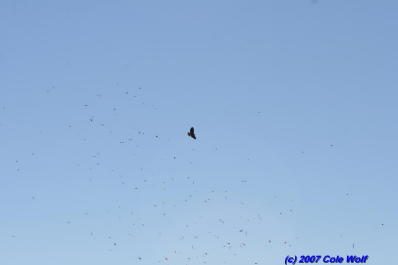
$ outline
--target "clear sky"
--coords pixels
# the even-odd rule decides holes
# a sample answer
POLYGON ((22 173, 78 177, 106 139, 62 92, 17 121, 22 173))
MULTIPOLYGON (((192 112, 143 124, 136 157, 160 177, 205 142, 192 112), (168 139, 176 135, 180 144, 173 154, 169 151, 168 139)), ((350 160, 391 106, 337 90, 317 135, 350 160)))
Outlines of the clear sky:
POLYGON ((22 1, 1 0, 0 8, 0 264, 9 265, 206 264, 283 264, 286 255, 370 255, 368 264, 390 264, 395 257, 398 232, 397 176, 398 141, 397 106, 398 60, 398 2, 394 0, 347 0, 181 1, 22 1), (195 127, 198 140, 191 139, 186 135, 191 125, 195 127))

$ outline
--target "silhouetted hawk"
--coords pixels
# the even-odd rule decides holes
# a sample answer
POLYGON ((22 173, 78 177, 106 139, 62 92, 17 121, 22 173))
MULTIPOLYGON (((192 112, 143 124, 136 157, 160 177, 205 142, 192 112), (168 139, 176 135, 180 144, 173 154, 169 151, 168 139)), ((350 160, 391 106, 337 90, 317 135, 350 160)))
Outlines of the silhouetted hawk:
POLYGON ((194 127, 191 127, 189 133, 188 131, 188 136, 189 136, 196 140, 196 136, 194 132, 194 127))

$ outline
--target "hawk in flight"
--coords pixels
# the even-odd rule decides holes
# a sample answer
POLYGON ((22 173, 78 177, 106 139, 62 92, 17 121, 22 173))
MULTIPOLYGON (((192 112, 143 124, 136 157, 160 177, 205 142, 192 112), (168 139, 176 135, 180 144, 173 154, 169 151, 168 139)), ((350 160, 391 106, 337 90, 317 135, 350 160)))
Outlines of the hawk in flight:
POLYGON ((196 140, 196 136, 194 132, 194 127, 191 127, 189 133, 188 131, 188 136, 189 136, 196 140))

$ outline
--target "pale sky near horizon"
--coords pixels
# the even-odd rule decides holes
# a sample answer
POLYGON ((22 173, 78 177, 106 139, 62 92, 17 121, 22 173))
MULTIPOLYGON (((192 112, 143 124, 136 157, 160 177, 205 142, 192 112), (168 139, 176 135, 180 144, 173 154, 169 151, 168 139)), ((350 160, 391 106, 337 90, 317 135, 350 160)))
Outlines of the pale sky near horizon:
POLYGON ((1 0, 0 8, 0 264, 10 265, 203 264, 284 264, 286 255, 370 255, 367 264, 393 264, 398 232, 397 180, 398 134, 397 115, 398 1, 343 0, 201 1, 19 1, 1 0), (187 132, 191 126, 195 127, 198 140, 189 139, 187 132))

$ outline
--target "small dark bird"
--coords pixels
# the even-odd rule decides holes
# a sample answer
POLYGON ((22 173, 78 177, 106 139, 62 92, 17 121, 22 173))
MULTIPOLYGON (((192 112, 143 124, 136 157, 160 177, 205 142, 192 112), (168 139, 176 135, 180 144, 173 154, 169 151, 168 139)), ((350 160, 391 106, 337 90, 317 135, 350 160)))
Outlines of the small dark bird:
POLYGON ((196 136, 194 132, 194 127, 191 127, 189 133, 188 131, 188 136, 189 136, 196 140, 196 136))

